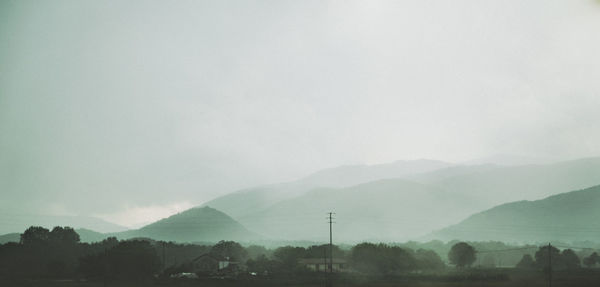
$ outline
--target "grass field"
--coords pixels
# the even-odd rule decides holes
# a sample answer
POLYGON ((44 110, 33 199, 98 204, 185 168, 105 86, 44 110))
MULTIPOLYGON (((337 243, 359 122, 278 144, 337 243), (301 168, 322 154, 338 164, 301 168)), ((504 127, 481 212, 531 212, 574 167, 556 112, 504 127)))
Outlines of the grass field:
MULTIPOLYGON (((549 287, 548 276, 541 272, 521 272, 513 270, 507 270, 502 273, 495 272, 488 276, 480 276, 485 273, 477 273, 477 276, 460 275, 426 276, 369 277, 363 276, 341 276, 334 279, 332 286, 375 287, 392 287, 396 286, 417 287, 515 287, 519 286, 530 287, 549 287)), ((237 279, 184 279, 152 280, 121 282, 102 282, 67 280, 45 280, 41 279, 33 280, 0 280, 0 286, 31 287, 43 286, 54 287, 138 287, 146 286, 179 287, 205 286, 209 287, 260 286, 319 287, 326 286, 325 277, 309 277, 305 276, 300 278, 259 278, 237 279)), ((600 286, 600 270, 581 270, 573 272, 553 272, 552 287, 571 287, 600 286)))

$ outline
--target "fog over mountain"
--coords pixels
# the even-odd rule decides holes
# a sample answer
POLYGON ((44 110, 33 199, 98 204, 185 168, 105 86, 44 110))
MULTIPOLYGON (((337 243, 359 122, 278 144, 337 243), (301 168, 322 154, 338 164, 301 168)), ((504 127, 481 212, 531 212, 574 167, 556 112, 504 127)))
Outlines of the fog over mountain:
MULTIPOLYGON (((425 160, 415 160, 413 161, 398 161, 386 164, 370 165, 358 165, 344 166, 322 170, 295 181, 256 187, 242 190, 216 198, 204 204, 219 209, 236 218, 243 218, 248 215, 262 210, 282 201, 300 196, 314 189, 321 188, 342 188, 384 179, 407 177, 416 174, 438 170, 452 165, 441 161, 425 160)), ((301 213, 306 216, 306 211, 301 213)))
MULTIPOLYGON (((513 166, 484 165, 443 167, 420 173, 399 173, 384 179, 374 179, 357 185, 319 186, 301 185, 302 180, 293 183, 254 188, 230 194, 207 203, 232 216, 249 229, 270 238, 290 240, 295 239, 326 240, 328 235, 323 213, 329 210, 336 211, 336 239, 345 242, 359 242, 364 240, 387 241, 417 240, 437 229, 456 224, 473 214, 507 202, 526 199, 535 200, 564 192, 593 186, 600 182, 600 158, 588 158, 549 164, 513 166)), ((387 166, 388 172, 396 165, 381 165, 361 168, 363 174, 381 173, 387 166)), ((328 175, 336 179, 337 170, 327 170, 317 173, 324 182, 328 175)), ((403 162, 404 166, 423 165, 421 161, 403 162)), ((455 238, 442 237, 447 241, 455 238)), ((569 204, 570 208, 574 208, 576 204, 569 204)), ((469 233, 463 233, 466 240, 469 233)), ((476 233, 473 238, 481 238, 476 233)))
MULTIPOLYGON (((530 200, 599 184, 597 161, 569 163, 565 161, 600 156, 600 56, 600 4, 597 0, 415 1, 85 1, 65 0, 47 1, 0 1, 0 227, 32 216, 100 218, 119 226, 138 227, 205 203, 241 222, 249 231, 268 234, 270 230, 252 230, 265 217, 277 221, 286 210, 294 219, 305 215, 322 225, 325 211, 339 211, 341 229, 345 220, 368 214, 376 221, 396 205, 402 210, 447 200, 448 206, 424 216, 416 234, 445 223, 456 223, 471 214, 507 201, 530 200), (232 196, 238 200, 229 210, 222 196, 241 190, 264 198, 232 196), (432 159, 424 167, 411 166, 408 170, 394 166, 418 159, 432 159), (364 198, 357 191, 367 188, 379 197, 364 198)), ((389 229, 404 221, 393 220, 389 229)), ((95 228, 91 223, 74 227, 95 228)))

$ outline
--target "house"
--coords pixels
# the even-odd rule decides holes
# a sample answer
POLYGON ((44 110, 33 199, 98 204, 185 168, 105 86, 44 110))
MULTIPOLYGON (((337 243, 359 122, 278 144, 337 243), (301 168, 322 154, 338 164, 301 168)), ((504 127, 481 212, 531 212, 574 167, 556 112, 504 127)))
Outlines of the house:
MULTIPOLYGON (((321 258, 304 258, 300 259, 298 263, 303 266, 310 270, 315 271, 325 272, 329 271, 329 267, 330 261, 329 259, 321 258)), ((343 272, 346 267, 346 260, 339 258, 333 258, 332 263, 332 268, 334 272, 343 272)))
POLYGON ((207 253, 199 256, 192 260, 192 267, 195 273, 207 275, 224 274, 237 275, 241 271, 243 271, 243 266, 239 262, 230 260, 230 257, 222 257, 210 254, 207 253))

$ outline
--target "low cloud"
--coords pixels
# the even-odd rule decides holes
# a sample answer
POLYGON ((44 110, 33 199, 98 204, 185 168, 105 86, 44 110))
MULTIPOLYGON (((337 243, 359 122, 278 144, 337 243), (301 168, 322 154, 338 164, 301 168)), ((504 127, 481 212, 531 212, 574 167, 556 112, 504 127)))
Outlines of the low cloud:
POLYGON ((131 228, 138 228, 142 226, 167 217, 195 206, 189 202, 178 202, 165 205, 135 206, 129 207, 125 207, 124 210, 118 212, 106 214, 96 214, 95 216, 110 222, 131 228))

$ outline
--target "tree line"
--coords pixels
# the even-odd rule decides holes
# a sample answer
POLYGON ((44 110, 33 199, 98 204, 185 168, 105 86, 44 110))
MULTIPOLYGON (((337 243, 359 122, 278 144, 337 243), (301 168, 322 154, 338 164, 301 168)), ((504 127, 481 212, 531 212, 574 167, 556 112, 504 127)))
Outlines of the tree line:
POLYGON ((551 268, 554 270, 570 270, 577 269, 582 267, 582 261, 584 265, 589 268, 594 266, 598 263, 600 258, 596 252, 594 252, 588 256, 585 257, 581 260, 577 254, 571 249, 565 249, 561 251, 557 248, 553 246, 543 246, 538 249, 533 257, 528 254, 523 255, 522 259, 517 263, 516 267, 522 269, 540 269, 547 271, 551 268))
MULTIPOLYGON (((315 245, 306 247, 286 246, 270 249, 257 245, 244 246, 234 241, 222 241, 212 245, 182 244, 145 239, 119 240, 113 237, 94 243, 82 243, 76 231, 68 227, 56 227, 51 230, 41 227, 30 227, 20 236, 20 242, 0 245, 0 276, 7 278, 82 278, 93 280, 141 280, 161 276, 167 277, 181 273, 197 273, 201 276, 211 274, 210 269, 204 273, 198 270, 195 260, 202 256, 207 256, 234 261, 243 265, 245 271, 257 274, 283 275, 308 273, 308 269, 300 264, 301 259, 313 258, 325 259, 329 254, 329 245, 315 245)), ((474 265, 479 255, 475 246, 465 242, 454 242, 444 256, 445 260, 434 250, 422 248, 412 248, 390 244, 366 242, 344 248, 334 245, 331 251, 335 259, 343 259, 347 264, 347 269, 359 274, 390 275, 404 274, 416 271, 422 272, 443 270, 449 267, 468 268, 474 265)), ((516 266, 518 268, 536 270, 548 270, 548 256, 552 256, 552 270, 581 268, 581 260, 573 250, 565 249, 561 251, 554 247, 542 246, 534 255, 524 254, 516 266)), ((583 258, 583 264, 587 267, 595 266, 600 258, 595 252, 583 258)))

